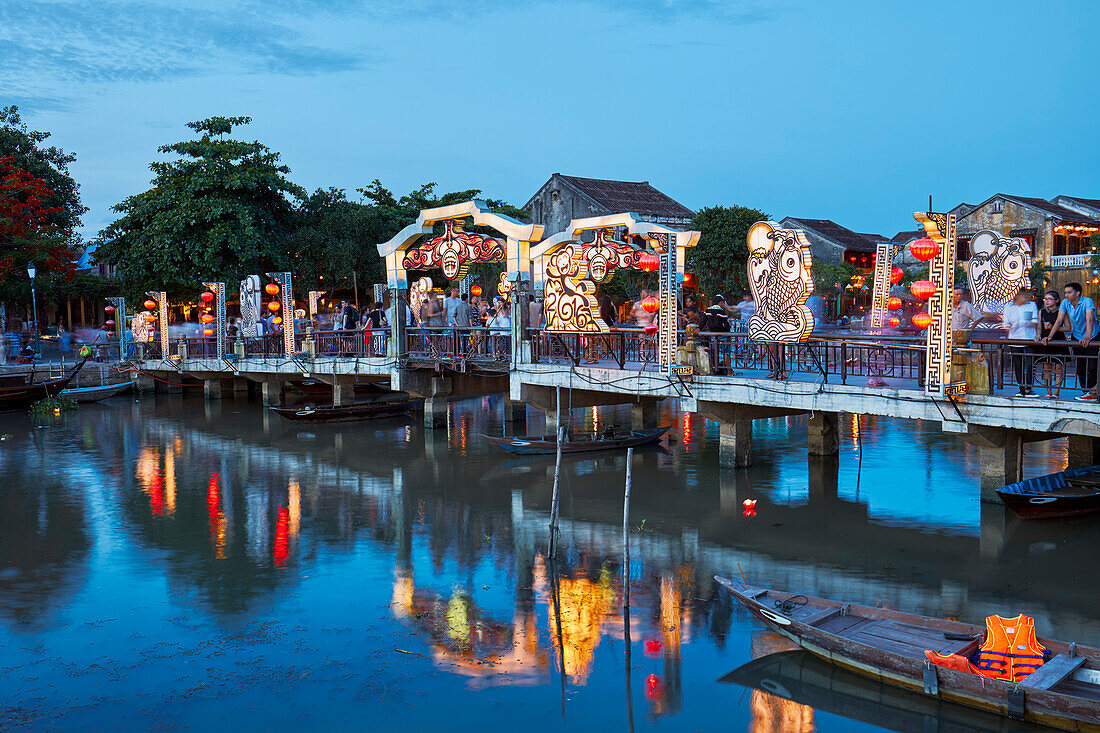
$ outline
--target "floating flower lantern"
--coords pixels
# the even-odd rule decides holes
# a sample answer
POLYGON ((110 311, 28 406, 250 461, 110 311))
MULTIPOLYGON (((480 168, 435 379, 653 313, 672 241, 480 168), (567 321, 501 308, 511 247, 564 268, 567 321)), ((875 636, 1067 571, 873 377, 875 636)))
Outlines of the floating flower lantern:
POLYGON ((280 305, 278 301, 270 301, 267 306, 270 311, 274 312, 280 310, 280 305))
POLYGON ((887 306, 889 310, 897 310, 903 307, 903 303, 900 297, 895 296, 891 296, 888 300, 887 306))
POLYGON ((748 517, 754 517, 756 514, 756 509, 757 499, 745 499, 743 502, 743 516, 748 517))
POLYGON ((933 319, 929 313, 925 312, 918 312, 912 318, 912 324, 921 329, 925 329, 932 323, 933 319))
POLYGON ((931 297, 936 291, 936 286, 932 281, 922 279, 912 283, 910 289, 913 295, 923 301, 931 297))
POLYGON ((910 244, 910 250, 914 257, 921 261, 927 261, 938 255, 940 250, 939 244, 930 238, 925 237, 914 241, 910 244))
POLYGON ((151 310, 157 307, 157 302, 150 299, 145 301, 143 305, 146 309, 151 310))
POLYGON ((205 291, 200 295, 201 301, 208 303, 212 301, 215 297, 213 293, 209 291, 205 291))
POLYGON ((900 326, 901 322, 900 318, 895 316, 888 319, 888 323, 890 327, 896 328, 900 326))
POLYGON ((652 296, 643 299, 641 304, 643 309, 648 313, 653 313, 659 310, 659 303, 658 299, 652 296))
POLYGON ((890 280, 892 284, 897 284, 901 281, 904 276, 904 271, 900 267, 894 266, 891 271, 890 280))
POLYGON ((273 296, 279 294, 280 290, 278 285, 274 283, 270 283, 265 286, 265 292, 269 295, 273 296))

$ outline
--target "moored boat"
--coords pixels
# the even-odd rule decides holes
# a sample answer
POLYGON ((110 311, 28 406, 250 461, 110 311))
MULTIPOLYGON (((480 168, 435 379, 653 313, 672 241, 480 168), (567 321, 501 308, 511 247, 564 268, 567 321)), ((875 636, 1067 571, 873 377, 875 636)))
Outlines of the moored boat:
POLYGON ((999 497, 1020 519, 1060 518, 1100 512, 1100 465, 1093 465, 1038 477, 1007 485, 996 491, 999 497))
POLYGON ((78 402, 91 402, 98 401, 121 394, 127 391, 135 384, 132 380, 127 382, 80 388, 66 388, 61 391, 60 395, 74 400, 78 402))
MULTIPOLYGON (((651 431, 634 431, 628 434, 605 437, 578 437, 565 440, 562 445, 562 453, 574 453, 621 449, 640 446, 658 441, 670 430, 671 425, 651 431)), ((484 435, 480 436, 489 443, 509 452, 520 455, 534 455, 555 454, 557 449, 556 438, 552 436, 502 437, 484 435)))
POLYGON ((21 410, 26 409, 35 402, 59 395, 69 384, 83 366, 87 358, 80 361, 68 375, 60 378, 37 383, 32 382, 33 372, 29 375, 8 375, 0 390, 0 412, 21 410), (15 383, 22 378, 23 384, 15 383))
POLYGON ((846 603, 750 586, 716 575, 716 580, 771 630, 777 631, 809 652, 836 665, 895 686, 917 691, 925 695, 997 713, 1019 720, 1075 731, 1100 731, 1100 650, 1044 638, 1036 639, 1052 656, 1032 673, 1014 682, 930 663, 925 651, 968 658, 976 654, 983 639, 984 628, 960 622, 846 603))
POLYGON ((343 406, 316 406, 308 405, 285 408, 272 408, 273 412, 283 417, 297 422, 320 423, 345 422, 406 415, 420 404, 420 400, 391 400, 379 402, 361 403, 343 406))

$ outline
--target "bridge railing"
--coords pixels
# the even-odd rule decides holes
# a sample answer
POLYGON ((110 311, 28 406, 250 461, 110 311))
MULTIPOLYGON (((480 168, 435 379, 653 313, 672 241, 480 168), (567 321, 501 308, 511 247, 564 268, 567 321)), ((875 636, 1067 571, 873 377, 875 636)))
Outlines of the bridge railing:
MULTIPOLYGON (((315 331, 312 337, 316 345, 316 356, 374 357, 386 355, 387 344, 389 336, 389 330, 385 328, 377 329, 349 330, 315 331)), ((303 350, 305 336, 299 335, 303 340, 303 350)))
POLYGON ((420 361, 455 362, 509 362, 511 355, 511 330, 506 328, 468 327, 410 327, 405 330, 404 354, 409 359, 420 361))
POLYGON ((1032 341, 1000 339, 996 340, 972 340, 967 352, 971 361, 988 370, 989 391, 1004 390, 1059 396, 1062 390, 1076 391, 1095 386, 1100 360, 1096 347, 1084 348, 1071 341, 1052 341, 1045 345, 1032 341))

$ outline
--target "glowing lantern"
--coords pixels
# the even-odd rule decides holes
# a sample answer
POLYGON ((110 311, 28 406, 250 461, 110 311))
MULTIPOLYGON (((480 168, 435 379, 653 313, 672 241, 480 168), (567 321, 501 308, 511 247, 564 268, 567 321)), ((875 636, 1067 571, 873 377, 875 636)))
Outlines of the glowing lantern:
POLYGON ((889 310, 897 310, 901 308, 903 304, 901 298, 896 296, 891 296, 888 300, 887 306, 889 310))
POLYGON ((891 271, 890 280, 892 284, 898 284, 902 279, 904 275, 904 271, 900 267, 894 266, 891 271))
POLYGON ((659 300, 651 295, 643 300, 641 304, 643 309, 648 313, 653 313, 659 310, 659 300))
POLYGON ((638 267, 645 272, 650 273, 657 271, 660 266, 660 258, 658 255, 651 253, 643 253, 638 260, 638 267))
POLYGON ((145 301, 143 305, 146 309, 151 310, 157 307, 157 302, 151 299, 145 301))
POLYGON ((645 685, 645 693, 647 697, 652 700, 660 700, 664 699, 665 693, 665 686, 662 678, 655 674, 651 674, 646 678, 645 685))
POLYGON ((925 312, 918 312, 912 318, 912 324, 921 329, 925 329, 932 323, 933 319, 929 313, 925 312))
POLYGON ((756 514, 756 507, 757 499, 745 499, 743 502, 743 516, 748 517, 754 517, 756 514))
POLYGON ((697 288, 697 276, 693 273, 685 273, 684 276, 683 286, 689 288, 697 288))
POLYGON ((113 319, 108 319, 105 323, 104 325, 108 327, 113 327, 117 324, 116 323, 113 319))
POLYGON ((900 318, 896 317, 891 317, 888 321, 888 325, 891 327, 896 328, 900 326, 901 322, 900 318))
POLYGON ((470 287, 470 294, 474 296, 481 296, 483 291, 482 286, 475 284, 470 287))
POLYGON ((272 301, 268 303, 268 309, 273 312, 278 311, 280 307, 279 301, 272 301))
POLYGON ((156 317, 152 314, 146 313, 143 317, 145 322, 148 324, 152 324, 156 321, 156 317))
POLYGON ((652 335, 657 333, 659 329, 658 325, 653 323, 649 323, 643 327, 643 331, 648 335, 652 335))
POLYGON ((927 261, 938 255, 940 250, 939 244, 930 238, 925 237, 914 241, 910 244, 910 250, 914 257, 921 261, 927 261))
POLYGON ((275 325, 279 325, 283 322, 281 316, 276 316, 272 319, 272 323, 275 325))
POLYGON ((269 295, 273 296, 278 294, 280 291, 278 284, 270 283, 265 286, 265 292, 269 295))
POLYGON ((111 305, 109 305, 104 308, 105 313, 109 314, 113 314, 115 311, 115 307, 111 305))
POLYGON ((200 317, 200 321, 205 324, 211 323, 214 319, 214 315, 207 313, 203 313, 200 317))
POLYGON ((212 336, 214 332, 212 328, 204 328, 202 332, 204 336, 212 336))
POLYGON ((215 297, 213 293, 208 291, 204 291, 200 296, 202 301, 208 303, 212 301, 215 297))
POLYGON ((662 641, 656 638, 645 639, 643 643, 643 653, 648 658, 660 658, 661 656, 663 645, 662 641))
POLYGON ((932 281, 922 279, 912 283, 910 289, 913 295, 923 301, 926 300, 936 292, 936 286, 932 281))

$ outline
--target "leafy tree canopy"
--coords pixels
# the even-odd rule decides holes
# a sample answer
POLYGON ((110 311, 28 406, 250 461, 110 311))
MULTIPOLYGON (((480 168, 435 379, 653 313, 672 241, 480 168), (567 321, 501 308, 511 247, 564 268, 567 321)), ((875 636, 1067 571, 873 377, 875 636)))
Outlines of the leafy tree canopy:
POLYGON ((287 244, 298 218, 294 205, 307 199, 305 191, 287 179, 289 168, 279 162, 279 155, 257 141, 248 142, 230 137, 233 129, 250 123, 250 117, 213 117, 186 125, 201 136, 196 139, 161 146, 157 151, 177 155, 175 160, 153 162, 149 168, 155 173, 150 190, 129 197, 112 209, 123 215, 101 232, 98 260, 117 266, 126 293, 136 297, 151 289, 163 289, 189 298, 206 279, 233 281, 242 275, 290 266, 287 244))
POLYGON ((29 279, 25 273, 28 263, 34 263, 39 274, 37 284, 41 287, 54 281, 71 280, 73 276, 73 252, 62 230, 50 220, 61 208, 46 205, 53 197, 53 193, 42 179, 15 165, 13 157, 0 158, 0 298, 21 297, 30 291, 29 279))
POLYGON ((76 156, 57 147, 44 145, 51 133, 31 130, 23 121, 15 105, 0 108, 0 158, 10 158, 13 165, 26 171, 34 177, 42 180, 51 193, 43 203, 44 207, 52 210, 48 221, 67 238, 76 238, 75 230, 81 226, 81 216, 88 210, 80 203, 79 186, 69 173, 69 164, 75 161, 76 156))
POLYGON ((722 293, 729 299, 736 300, 741 292, 748 290, 748 280, 746 267, 748 258, 747 235, 753 223, 768 219, 768 215, 760 210, 741 206, 712 206, 700 210, 693 221, 693 228, 701 232, 700 240, 696 247, 688 251, 687 270, 694 273, 699 280, 701 293, 709 294, 722 293))

